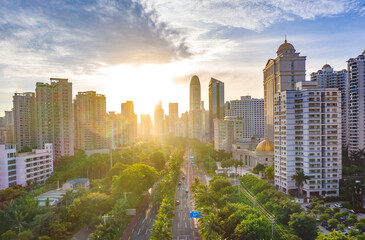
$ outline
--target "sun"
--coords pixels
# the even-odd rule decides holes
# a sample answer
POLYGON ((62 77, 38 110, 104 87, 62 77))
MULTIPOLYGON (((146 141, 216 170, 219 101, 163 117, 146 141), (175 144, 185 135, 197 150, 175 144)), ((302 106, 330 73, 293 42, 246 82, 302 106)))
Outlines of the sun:
POLYGON ((149 113, 153 119, 153 113, 155 105, 161 100, 166 114, 168 114, 168 103, 175 102, 179 103, 180 112, 187 110, 188 102, 188 89, 189 75, 192 71, 191 66, 188 62, 183 61, 165 64, 148 64, 136 66, 124 64, 116 66, 107 67, 100 69, 100 75, 103 75, 105 92, 107 99, 107 109, 113 111, 120 112, 120 104, 131 99, 134 103, 135 111, 137 115, 149 113), (183 77, 186 76, 186 84, 176 83, 174 79, 183 77))

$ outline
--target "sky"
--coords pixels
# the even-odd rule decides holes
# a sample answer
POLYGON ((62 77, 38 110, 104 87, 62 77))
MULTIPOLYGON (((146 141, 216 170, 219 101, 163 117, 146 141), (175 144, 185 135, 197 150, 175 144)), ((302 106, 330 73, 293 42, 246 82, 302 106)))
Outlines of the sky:
POLYGON ((67 78, 72 82, 74 96, 80 91, 94 90, 107 96, 107 110, 120 112, 120 104, 128 100, 134 101, 137 115, 147 113, 153 115, 154 107, 161 100, 167 115, 169 102, 178 102, 180 114, 188 110, 189 92, 189 81, 193 75, 197 75, 201 81, 202 99, 208 109, 208 84, 211 76, 225 82, 225 100, 239 99, 243 94, 258 98, 263 98, 263 76, 262 71, 269 58, 275 58, 278 46, 283 42, 286 34, 288 40, 301 55, 307 56, 306 66, 307 80, 311 72, 319 70, 326 62, 336 70, 345 69, 347 59, 360 55, 365 49, 365 1, 359 0, 175 0, 25 0, 2 0, 0 6, 0 111, 3 116, 3 111, 12 109, 12 97, 15 92, 35 91, 36 82, 48 82, 51 77, 67 78))

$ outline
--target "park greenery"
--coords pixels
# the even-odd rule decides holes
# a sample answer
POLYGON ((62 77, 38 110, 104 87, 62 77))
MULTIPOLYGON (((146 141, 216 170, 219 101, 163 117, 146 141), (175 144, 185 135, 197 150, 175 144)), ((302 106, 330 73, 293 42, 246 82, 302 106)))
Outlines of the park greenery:
POLYGON ((119 239, 130 218, 126 213, 126 208, 137 208, 145 193, 157 180, 160 176, 166 174, 165 165, 170 168, 169 157, 171 152, 185 144, 182 139, 170 139, 169 141, 144 143, 135 145, 125 149, 113 151, 113 167, 110 169, 110 158, 108 154, 93 154, 88 158, 83 151, 76 152, 74 156, 64 157, 55 163, 55 170, 53 175, 48 179, 46 184, 41 186, 35 184, 26 189, 21 187, 11 188, 0 192, 1 207, 0 218, 0 231, 1 239, 68 239, 85 225, 92 229, 96 228, 90 239, 119 239), (59 206, 51 206, 47 203, 45 207, 40 207, 34 197, 49 190, 54 189, 67 180, 82 177, 89 177, 91 189, 87 191, 82 189, 75 191, 67 191, 59 206), (109 216, 104 224, 102 216, 109 216), (125 198, 123 192, 129 192, 125 198), (15 199, 10 201, 10 196, 15 199))
POLYGON ((172 238, 172 221, 174 214, 174 204, 176 188, 177 183, 179 176, 181 165, 183 161, 184 151, 181 149, 177 149, 172 155, 168 165, 166 169, 165 174, 162 179, 158 184, 156 190, 156 194, 154 197, 154 205, 159 208, 157 216, 155 221, 151 230, 151 240, 167 240, 172 238))

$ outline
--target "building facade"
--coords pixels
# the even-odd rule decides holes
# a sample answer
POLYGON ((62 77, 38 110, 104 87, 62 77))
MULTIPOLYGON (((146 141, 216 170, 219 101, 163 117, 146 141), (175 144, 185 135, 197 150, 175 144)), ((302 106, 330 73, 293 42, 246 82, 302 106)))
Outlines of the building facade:
POLYGON ((49 143, 45 143, 45 149, 35 149, 34 148, 32 152, 28 152, 17 154, 16 160, 17 164, 16 170, 17 174, 17 184, 19 185, 26 186, 30 184, 44 184, 47 178, 50 177, 53 172, 53 146, 49 143))
POLYGON ((226 152, 231 152, 232 150, 232 144, 242 142, 242 133, 243 129, 242 128, 243 124, 241 119, 237 119, 237 117, 233 116, 227 116, 223 119, 217 119, 219 118, 214 119, 214 146, 215 150, 220 151, 218 150, 223 150, 226 152))
POLYGON ((122 139, 122 145, 129 145, 134 143, 136 139, 137 135, 137 116, 134 111, 134 106, 133 101, 125 101, 127 102, 121 104, 121 108, 122 126, 122 131, 121 135, 122 139))
POLYGON ((190 84, 189 109, 189 136, 190 138, 201 139, 201 132, 202 134, 201 125, 202 125, 201 120, 201 87, 199 78, 195 75, 191 78, 190 84))
POLYGON ((6 189, 6 188, 15 186, 17 183, 17 178, 16 151, 16 145, 14 144, 1 144, 0 147, 0 190, 6 189))
POLYGON ((311 76, 311 81, 316 81, 319 88, 337 88, 341 92, 342 120, 342 147, 344 150, 347 146, 347 85, 348 75, 347 70, 335 71, 329 64, 325 64, 322 69, 312 73, 311 76))
POLYGON ((178 103, 169 103, 169 118, 168 116, 169 124, 169 135, 176 136, 176 130, 178 122, 179 116, 178 107, 178 103))
POLYGON ((94 91, 89 91, 85 92, 79 92, 76 96, 74 103, 75 129, 75 148, 85 150, 108 149, 107 136, 107 129, 106 106, 106 98, 103 94, 98 94, 94 91))
POLYGON ((348 139, 348 147, 349 153, 356 151, 365 147, 365 86, 365 49, 364 52, 360 55, 355 58, 351 58, 347 61, 348 67, 348 89, 347 93, 348 105, 347 121, 348 139))
POLYGON ((295 83, 301 81, 305 80, 305 66, 306 56, 300 56, 300 53, 296 52, 294 46, 286 41, 280 45, 277 51, 277 57, 274 59, 269 59, 263 71, 264 83, 264 105, 265 127, 265 134, 269 139, 273 139, 274 135, 274 97, 276 93, 282 92, 286 90, 295 90, 295 83))
POLYGON ((275 148, 275 184, 278 188, 287 193, 298 190, 292 177, 297 171, 303 171, 305 175, 310 177, 310 180, 303 184, 303 193, 308 197, 312 197, 321 195, 326 196, 338 196, 339 192, 339 181, 342 177, 341 134, 341 92, 334 88, 315 88, 311 89, 293 90, 280 92, 276 94, 274 99, 275 105, 275 136, 274 140, 275 148))
POLYGON ((160 101, 156 106, 154 110, 154 135, 157 136, 163 136, 164 134, 164 109, 162 108, 162 104, 160 101))
POLYGON ((31 92, 27 92, 23 93, 15 93, 13 97, 13 104, 14 126, 14 131, 17 148, 19 150, 27 149, 31 149, 37 145, 36 136, 36 112, 35 97, 35 93, 31 92))
POLYGON ((213 123, 214 119, 224 119, 225 112, 224 103, 225 105, 224 96, 224 84, 223 82, 213 78, 212 77, 209 83, 209 117, 210 125, 209 123, 210 132, 209 130, 210 139, 214 141, 214 125, 213 123))
POLYGON ((250 141, 252 137, 259 138, 264 138, 264 99, 259 99, 251 98, 251 96, 241 96, 241 100, 232 100, 227 102, 226 105, 225 116, 235 116, 239 119, 242 119, 243 125, 243 141, 250 141))
POLYGON ((46 143, 53 143, 54 160, 56 160, 63 156, 72 156, 74 153, 74 114, 72 102, 72 83, 67 81, 69 79, 51 78, 49 83, 42 83, 38 82, 36 85, 36 100, 37 124, 36 122, 38 148, 43 149, 46 143))

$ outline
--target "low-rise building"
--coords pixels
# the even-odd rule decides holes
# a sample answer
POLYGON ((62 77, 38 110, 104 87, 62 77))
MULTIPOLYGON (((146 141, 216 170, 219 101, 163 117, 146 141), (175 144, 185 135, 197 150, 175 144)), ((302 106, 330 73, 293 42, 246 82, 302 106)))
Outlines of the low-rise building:
POLYGON ((66 183, 63 184, 62 187, 63 190, 71 190, 78 189, 82 188, 86 190, 89 190, 90 185, 89 180, 88 178, 77 178, 75 179, 67 180, 66 183))
POLYGON ((29 184, 39 183, 41 184, 45 183, 46 179, 53 173, 53 153, 52 144, 46 142, 45 149, 33 149, 32 152, 19 153, 16 158, 17 184, 25 186, 29 184))
POLYGON ((16 185, 16 166, 16 145, 14 144, 1 144, 0 147, 0 190, 2 190, 16 185))
POLYGON ((243 167, 252 168, 256 167, 257 164, 262 164, 266 167, 273 166, 274 162, 274 143, 267 138, 266 139, 262 141, 257 145, 256 149, 253 148, 251 144, 233 144, 232 147, 232 158, 235 159, 239 160, 243 160, 243 167))

